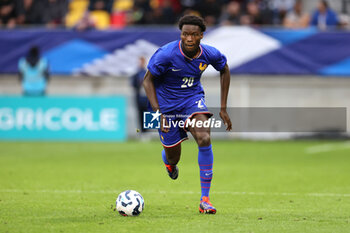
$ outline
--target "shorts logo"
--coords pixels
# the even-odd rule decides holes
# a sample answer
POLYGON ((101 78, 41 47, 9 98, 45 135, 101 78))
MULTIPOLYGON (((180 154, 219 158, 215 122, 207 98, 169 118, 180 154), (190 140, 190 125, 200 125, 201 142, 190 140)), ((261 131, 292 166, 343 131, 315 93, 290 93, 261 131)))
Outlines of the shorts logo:
POLYGON ((194 102, 198 104, 198 107, 199 109, 203 109, 207 106, 205 106, 205 102, 203 98, 199 99, 201 100, 194 102))
POLYGON ((159 129, 160 127, 160 120, 161 112, 160 114, 158 109, 157 112, 144 112, 143 115, 143 128, 146 129, 159 129))

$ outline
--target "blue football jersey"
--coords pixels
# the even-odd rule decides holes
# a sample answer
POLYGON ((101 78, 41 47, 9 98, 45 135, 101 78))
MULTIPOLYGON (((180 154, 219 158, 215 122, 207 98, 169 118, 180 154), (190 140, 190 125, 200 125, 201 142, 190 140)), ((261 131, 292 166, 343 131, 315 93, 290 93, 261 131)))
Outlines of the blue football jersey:
POLYGON ((203 44, 200 45, 200 53, 197 57, 192 59, 187 57, 183 52, 181 48, 181 40, 176 40, 178 41, 171 42, 158 49, 151 58, 147 67, 150 73, 156 77, 154 83, 158 100, 160 106, 160 110, 165 113, 179 109, 186 105, 187 102, 195 97, 204 98, 204 92, 200 80, 202 74, 209 65, 212 65, 217 71, 221 71, 224 67, 227 61, 226 57, 215 48, 211 46, 203 44))

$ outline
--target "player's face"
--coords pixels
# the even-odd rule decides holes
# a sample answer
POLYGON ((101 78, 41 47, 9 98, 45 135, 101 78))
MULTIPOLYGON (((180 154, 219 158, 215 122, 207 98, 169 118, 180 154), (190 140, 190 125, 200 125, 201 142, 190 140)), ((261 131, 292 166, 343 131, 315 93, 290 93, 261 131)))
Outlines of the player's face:
POLYGON ((183 45, 183 49, 184 49, 188 52, 192 53, 198 51, 199 47, 200 41, 203 37, 203 33, 198 25, 183 25, 181 33, 181 40, 183 45))

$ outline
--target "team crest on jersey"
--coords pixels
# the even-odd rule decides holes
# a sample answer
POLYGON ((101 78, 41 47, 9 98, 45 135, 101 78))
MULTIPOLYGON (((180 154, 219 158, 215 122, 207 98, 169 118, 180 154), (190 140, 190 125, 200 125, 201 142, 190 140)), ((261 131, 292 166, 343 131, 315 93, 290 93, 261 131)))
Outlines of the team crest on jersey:
POLYGON ((204 64, 202 63, 199 64, 199 69, 201 70, 201 74, 207 67, 207 64, 202 65, 204 64))

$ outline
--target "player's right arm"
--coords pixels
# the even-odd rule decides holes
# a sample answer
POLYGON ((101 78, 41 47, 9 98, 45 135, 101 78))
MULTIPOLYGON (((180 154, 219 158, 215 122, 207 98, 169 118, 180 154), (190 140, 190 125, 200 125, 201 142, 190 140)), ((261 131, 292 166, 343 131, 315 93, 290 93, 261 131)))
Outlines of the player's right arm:
POLYGON ((153 110, 154 111, 160 110, 159 104, 158 101, 156 94, 155 88, 153 82, 153 81, 155 77, 150 73, 152 72, 147 71, 144 77, 143 86, 145 90, 147 96, 153 110))
MULTIPOLYGON (((155 77, 150 73, 152 72, 147 71, 144 78, 143 85, 144 88, 149 101, 153 111, 155 111, 159 110, 161 113, 157 97, 156 92, 153 81, 154 81, 155 77)), ((165 121, 164 117, 162 113, 160 120, 161 120, 161 131, 165 133, 169 131, 169 129, 168 127, 164 128, 163 125, 163 121, 164 123, 164 124, 168 125, 166 119, 165 121)))

